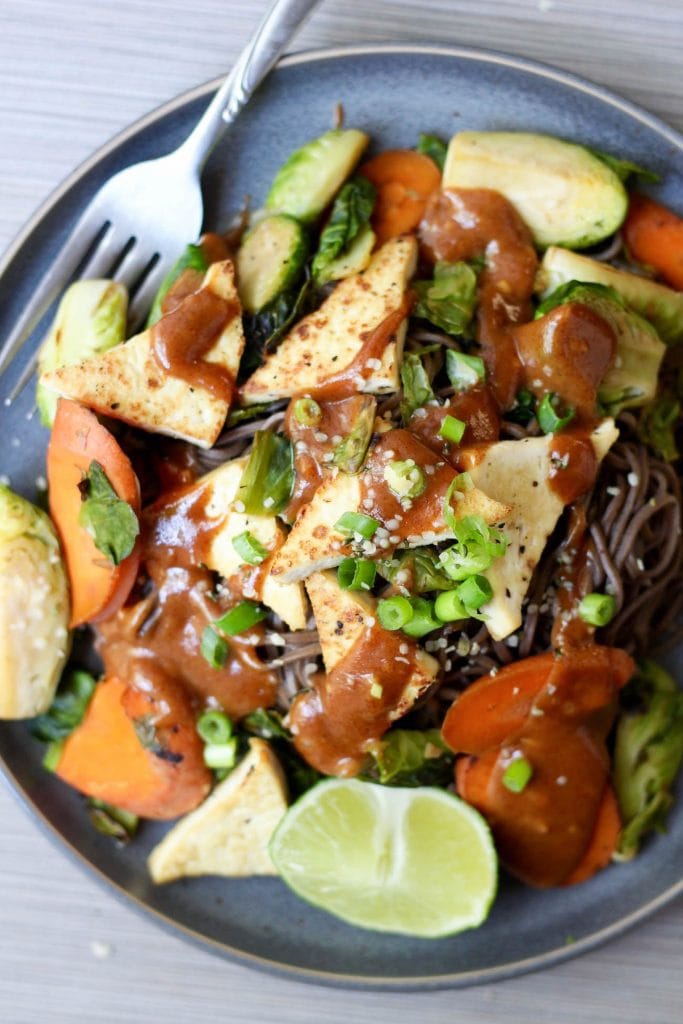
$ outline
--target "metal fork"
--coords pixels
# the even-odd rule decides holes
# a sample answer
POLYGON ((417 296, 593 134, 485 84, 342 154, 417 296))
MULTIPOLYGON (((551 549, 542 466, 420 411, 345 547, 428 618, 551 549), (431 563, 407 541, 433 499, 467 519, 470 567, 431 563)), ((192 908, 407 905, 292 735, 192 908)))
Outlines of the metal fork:
MULTIPOLYGON (((205 161, 229 124, 234 120, 279 57, 287 43, 320 0, 275 0, 230 74, 187 139, 173 153, 125 168, 106 182, 85 209, 0 351, 0 375, 7 367, 43 319, 66 285, 76 278, 112 277, 127 286, 131 298, 129 320, 133 331, 139 325, 163 279, 186 244, 199 236, 204 218, 200 176, 205 161)), ((6 401, 9 406, 30 380, 38 357, 36 352, 23 371, 6 401)))

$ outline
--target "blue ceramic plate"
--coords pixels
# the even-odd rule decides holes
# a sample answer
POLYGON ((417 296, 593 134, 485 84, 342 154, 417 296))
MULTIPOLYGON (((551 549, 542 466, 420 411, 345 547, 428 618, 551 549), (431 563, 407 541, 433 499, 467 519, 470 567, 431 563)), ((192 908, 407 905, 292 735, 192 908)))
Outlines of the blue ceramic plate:
MULTIPOLYGON (((611 868, 583 886, 538 893, 505 879, 490 917, 481 929, 443 940, 414 940, 356 930, 298 900, 278 879, 189 880, 156 889, 148 879, 144 861, 164 827, 147 824, 129 848, 120 849, 90 828, 80 797, 40 768, 41 749, 20 724, 0 725, 0 748, 7 778, 20 797, 66 847, 134 904, 208 948, 249 965, 272 969, 302 979, 361 987, 432 988, 485 982, 554 964, 605 940, 637 922, 683 890, 683 806, 678 804, 667 835, 655 837, 635 863, 611 868)), ((369 131, 377 148, 414 146, 419 130, 448 136, 460 129, 512 129, 552 133, 625 156, 662 174, 658 195, 675 207, 683 208, 683 138, 643 111, 580 79, 518 58, 456 48, 420 45, 352 48, 300 54, 285 58, 213 155, 205 174, 206 224, 221 229, 247 193, 261 201, 274 174, 291 150, 330 127, 336 102, 343 103, 347 124, 369 131)), ((167 104, 114 139, 68 180, 31 221, 1 265, 0 339, 20 312, 81 209, 108 175, 130 163, 162 154, 179 144, 203 109, 216 83, 210 83, 167 104)), ((28 392, 10 411, 0 405, 1 470, 27 497, 35 497, 36 478, 43 473, 47 434, 29 414, 34 398, 28 392)), ((0 382, 0 399, 11 388, 11 375, 0 382)))

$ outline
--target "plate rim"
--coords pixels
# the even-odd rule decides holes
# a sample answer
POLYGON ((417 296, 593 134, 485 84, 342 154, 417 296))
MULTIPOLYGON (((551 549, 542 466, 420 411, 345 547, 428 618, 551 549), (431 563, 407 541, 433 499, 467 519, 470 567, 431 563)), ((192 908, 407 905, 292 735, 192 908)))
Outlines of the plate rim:
MULTIPOLYGON (((640 908, 584 938, 537 955, 498 966, 464 972, 395 978, 338 973, 293 965, 241 950, 203 935, 152 907, 106 874, 90 860, 49 821, 23 788, 0 752, 0 772, 7 788, 33 822, 79 866, 136 912, 197 947, 236 963, 285 978, 332 987, 371 991, 424 991, 460 988, 496 982, 554 966, 587 952, 622 934, 655 913, 683 893, 683 878, 640 908)), ((379 42, 318 47, 287 54, 277 62, 277 68, 361 56, 394 55, 423 55, 461 59, 507 67, 562 84, 606 103, 654 131, 683 153, 683 134, 637 104, 584 77, 534 59, 485 48, 424 42, 414 43, 379 42)), ((210 96, 225 79, 219 76, 182 92, 160 104, 119 131, 87 157, 53 189, 24 223, 0 258, 0 285, 7 270, 32 233, 75 184, 122 145, 160 120, 190 103, 210 96)))

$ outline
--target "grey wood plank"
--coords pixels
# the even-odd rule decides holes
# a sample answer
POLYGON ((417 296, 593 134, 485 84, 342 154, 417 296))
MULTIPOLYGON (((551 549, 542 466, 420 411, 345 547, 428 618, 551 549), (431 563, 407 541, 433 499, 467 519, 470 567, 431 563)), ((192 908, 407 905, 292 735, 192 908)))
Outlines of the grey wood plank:
MULTIPOLYGON (((4 789, 0 789, 0 818, 5 829, 0 850, 0 1021, 10 1024, 36 1024, 48 1017, 59 1023, 117 1024, 153 1020, 179 1024, 207 1019, 290 1024, 311 1020, 355 1024, 372 1020, 522 1024, 532 1018, 570 1024, 599 1020, 603 1024, 675 1024, 683 1001, 683 902, 679 901, 607 947, 542 974, 457 993, 396 994, 336 992, 266 976, 217 959, 165 933, 116 900, 54 847, 4 789)), ((71 0, 0 0, 0 249, 4 248, 38 203, 80 160, 129 122, 180 91, 224 72, 256 23, 264 3, 245 0, 71 0)), ((327 0, 297 40, 297 48, 365 40, 438 40, 500 49, 541 59, 603 83, 683 129, 683 81, 680 64, 682 9, 681 0, 606 0, 599 7, 588 0, 484 0, 454 3, 449 0, 327 0)))

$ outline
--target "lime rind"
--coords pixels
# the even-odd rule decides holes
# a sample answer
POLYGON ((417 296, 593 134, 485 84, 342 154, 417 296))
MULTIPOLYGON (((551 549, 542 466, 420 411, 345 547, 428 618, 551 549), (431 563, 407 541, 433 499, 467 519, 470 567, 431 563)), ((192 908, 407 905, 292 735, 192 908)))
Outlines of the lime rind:
POLYGON ((269 854, 285 883, 305 901, 361 928, 425 938, 440 938, 482 925, 488 914, 497 889, 497 859, 489 828, 479 813, 454 795, 440 789, 386 787, 356 780, 328 779, 315 786, 291 807, 271 838, 269 854))

